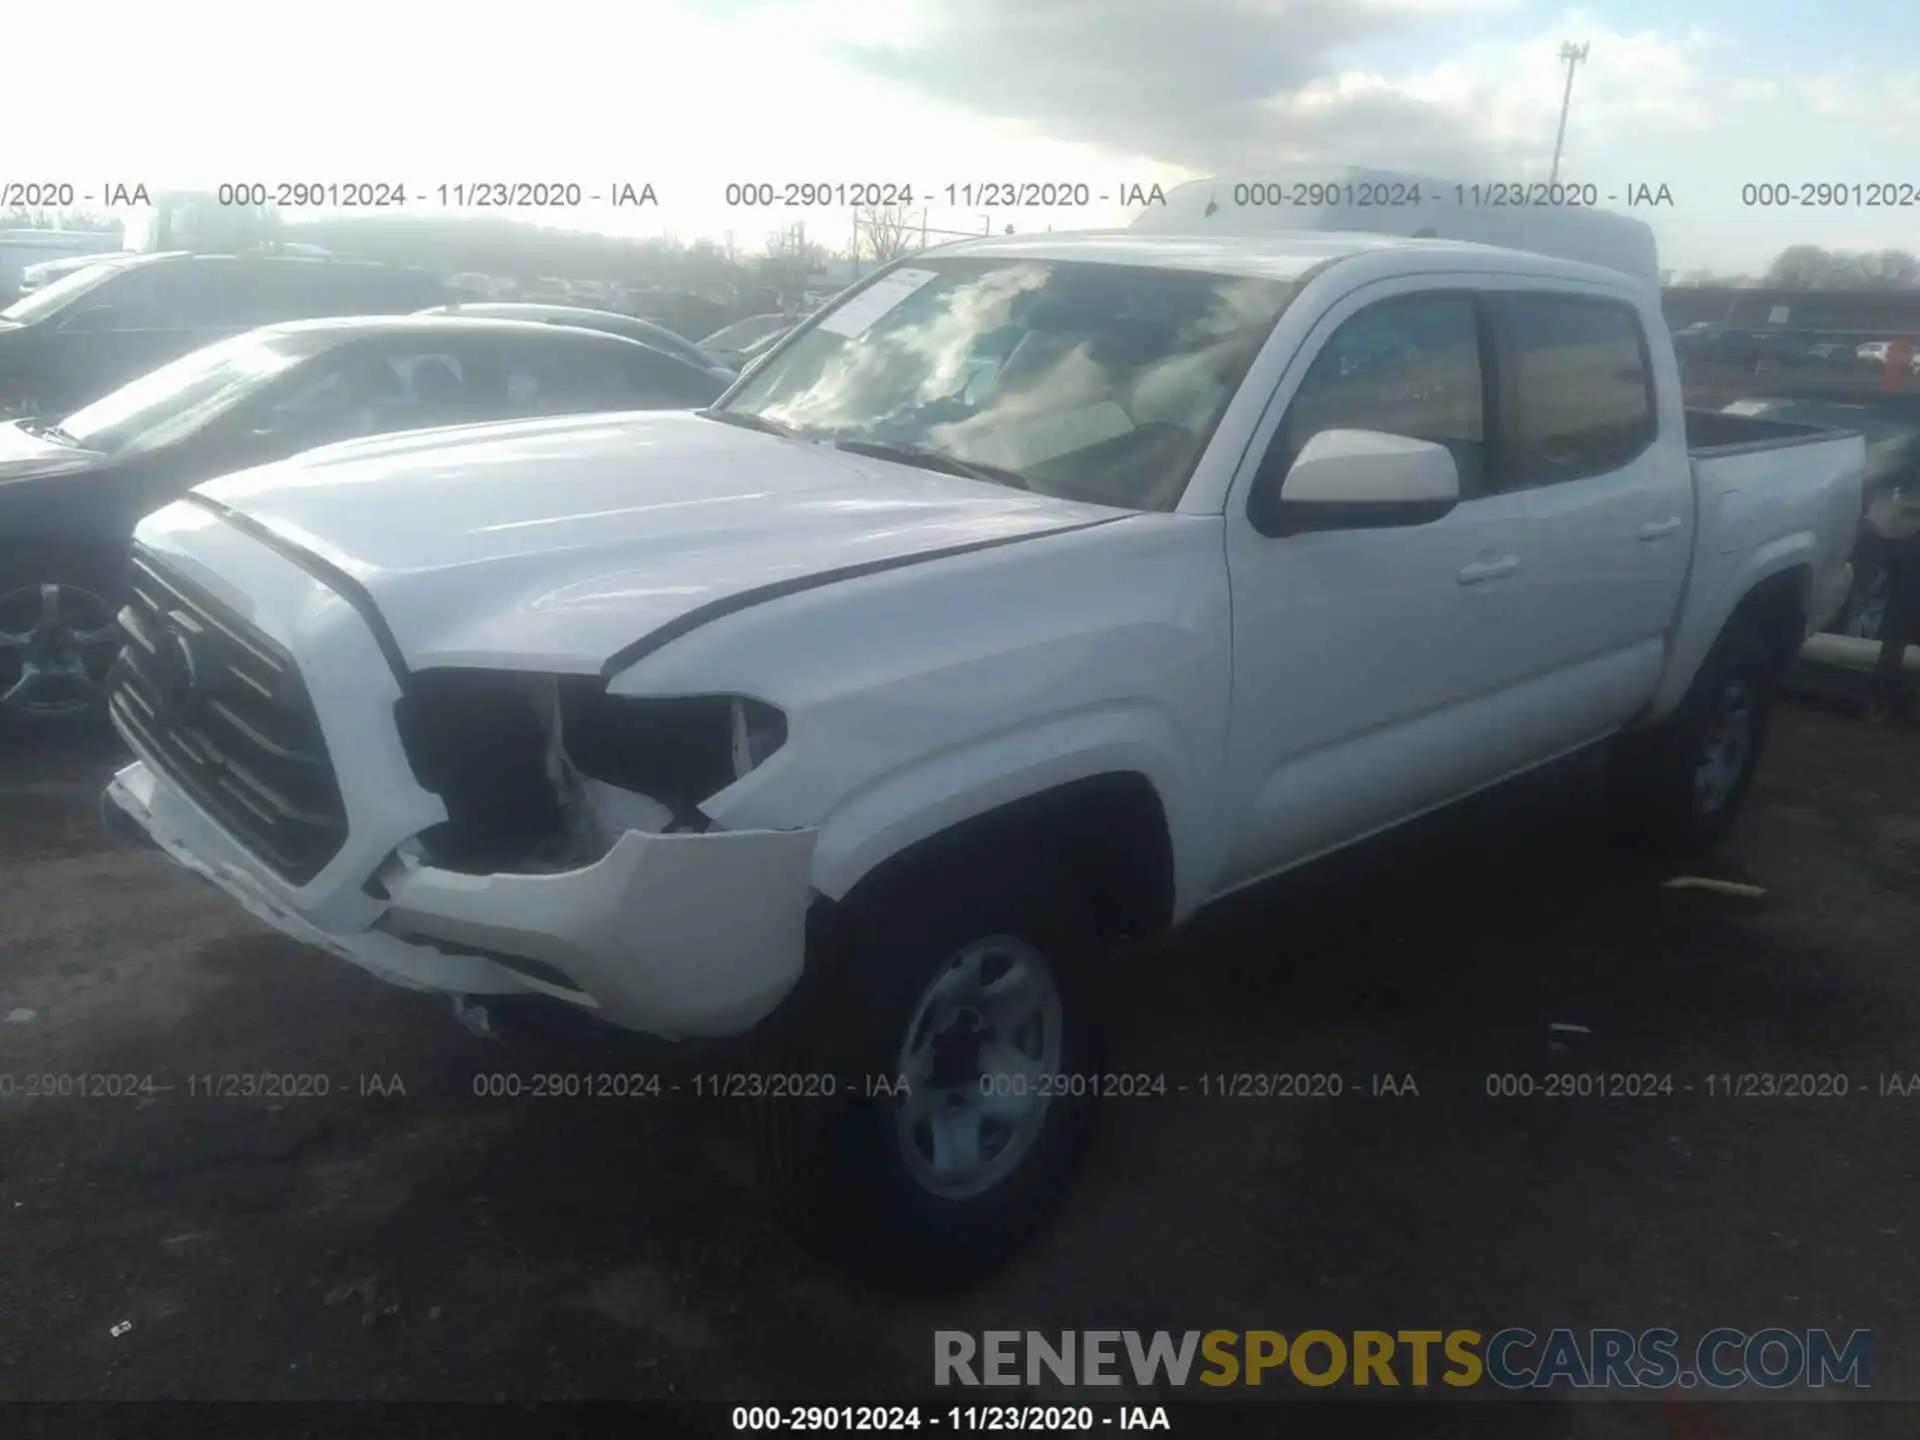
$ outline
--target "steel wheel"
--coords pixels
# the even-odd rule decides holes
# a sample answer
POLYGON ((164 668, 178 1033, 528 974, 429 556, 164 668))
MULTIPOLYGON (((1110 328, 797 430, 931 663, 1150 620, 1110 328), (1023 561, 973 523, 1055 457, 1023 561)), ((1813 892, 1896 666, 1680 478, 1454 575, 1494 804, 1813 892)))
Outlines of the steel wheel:
POLYGON ((1031 944, 1007 935, 974 941, 954 955, 927 986, 911 1018, 899 1055, 898 1072, 907 1078, 910 1093, 902 1097, 895 1118, 896 1139, 914 1181, 931 1194, 952 1200, 976 1196, 1002 1183, 1018 1169, 1045 1121, 1051 1098, 1043 1087, 1059 1069, 1063 1046, 1062 1001, 1048 962, 1031 944))
POLYGON ((1745 680, 1735 679, 1723 687, 1704 734, 1701 750, 1694 772, 1694 800, 1697 813, 1709 817, 1721 809, 1735 793, 1754 754, 1757 712, 1756 698, 1745 680))
POLYGON ((112 604, 93 591, 77 585, 49 582, 23 586, 0 596, 0 714, 41 720, 65 718, 95 711, 105 704, 104 682, 122 640, 112 604))

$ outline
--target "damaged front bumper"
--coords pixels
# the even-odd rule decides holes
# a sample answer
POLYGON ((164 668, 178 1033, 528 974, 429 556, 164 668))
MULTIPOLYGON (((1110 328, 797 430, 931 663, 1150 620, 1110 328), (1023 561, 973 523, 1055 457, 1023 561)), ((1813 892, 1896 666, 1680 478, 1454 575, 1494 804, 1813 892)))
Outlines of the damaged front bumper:
POLYGON ((371 923, 346 933, 320 927, 295 907, 291 893, 171 783, 138 761, 115 774, 103 801, 183 866, 208 880, 260 920, 399 986, 463 996, 539 994, 579 1007, 624 1028, 673 1040, 739 1036, 768 1015, 799 979, 804 963, 814 830, 657 833, 627 829, 600 858, 576 868, 548 873, 467 874, 434 867, 401 848, 367 883, 386 903, 371 923))

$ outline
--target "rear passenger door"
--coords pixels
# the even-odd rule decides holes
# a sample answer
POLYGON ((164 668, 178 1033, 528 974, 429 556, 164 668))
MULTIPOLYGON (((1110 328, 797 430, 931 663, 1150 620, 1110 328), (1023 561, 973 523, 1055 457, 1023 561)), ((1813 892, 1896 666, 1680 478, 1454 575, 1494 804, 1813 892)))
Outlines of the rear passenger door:
POLYGON ((1693 517, 1691 477, 1682 425, 1660 422, 1653 356, 1644 319, 1633 302, 1605 291, 1523 286, 1505 292, 1495 305, 1505 387, 1502 482, 1523 493, 1529 566, 1521 581, 1520 623, 1512 642, 1530 677, 1511 697, 1516 742, 1541 759, 1598 738, 1628 720, 1651 695, 1664 661, 1665 633, 1679 601, 1691 554, 1693 517))

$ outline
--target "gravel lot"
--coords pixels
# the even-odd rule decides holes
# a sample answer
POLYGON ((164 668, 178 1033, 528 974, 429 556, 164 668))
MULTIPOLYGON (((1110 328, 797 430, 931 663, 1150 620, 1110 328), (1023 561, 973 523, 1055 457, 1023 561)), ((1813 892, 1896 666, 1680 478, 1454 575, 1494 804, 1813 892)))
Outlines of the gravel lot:
MULTIPOLYGON (((1114 958, 1115 1067, 1193 1084, 1207 1071, 1339 1071, 1350 1092, 1336 1101, 1208 1100, 1195 1093, 1112 1104, 1069 1210, 1032 1251, 970 1296, 931 1307, 855 1292, 792 1254, 758 1208, 738 1101, 477 1099, 473 1079, 489 1072, 653 1066, 653 1056, 476 1040, 436 1000, 395 991, 271 933, 158 858, 105 836, 95 803, 118 754, 112 743, 6 744, 0 755, 0 1013, 0 1071, 14 1077, 0 1119, 0 1394, 20 1398, 875 1398, 925 1389, 935 1328, 1380 1328, 1533 1325, 1872 1327, 1880 1397, 1920 1398, 1920 1265, 1913 1246, 1918 1099, 1879 1098, 1879 1076, 1920 1072, 1920 736, 1784 706, 1754 802, 1710 872, 1766 886, 1763 900, 1660 888, 1667 873, 1591 841, 1591 789, 1579 768, 1522 786, 1232 906, 1173 942, 1114 958), (1487 1099, 1485 1075, 1573 1069, 1670 1073, 1675 1095, 1641 1100, 1487 1099), (1750 1071, 1844 1073, 1851 1096, 1817 1101, 1711 1098, 1707 1076, 1750 1071), (329 1095, 281 1102, 198 1097, 188 1076, 260 1071, 327 1076, 329 1095), (172 1091, 147 1098, 21 1098, 34 1074, 146 1075, 172 1091), (1418 1098, 1355 1095, 1372 1073, 1414 1077, 1418 1098)), ((1554 1434, 1619 1435, 1670 1407, 1571 1406, 1554 1434)), ((1868 1407, 1836 1407, 1799 1433, 1863 1433, 1868 1407)))

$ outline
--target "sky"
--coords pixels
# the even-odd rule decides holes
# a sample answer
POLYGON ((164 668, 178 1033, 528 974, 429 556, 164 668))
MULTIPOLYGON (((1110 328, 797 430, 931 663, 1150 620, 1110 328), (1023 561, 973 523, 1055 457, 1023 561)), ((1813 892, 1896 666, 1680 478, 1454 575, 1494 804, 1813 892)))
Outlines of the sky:
POLYGON ((1655 228, 1664 268, 1757 274, 1787 244, 1920 250, 1920 10, 1917 0, 1605 0, 1576 9, 1528 0, 692 0, 547 0, 525 12, 336 0, 314 7, 96 0, 59 26, 85 26, 47 66, 14 49, 0 91, 0 202, 9 182, 66 182, 97 201, 112 183, 201 188, 228 182, 404 184, 410 209, 436 207, 439 187, 508 180, 577 183, 583 203, 536 218, 613 233, 725 238, 749 253, 793 221, 830 246, 849 237, 846 208, 728 205, 729 182, 909 185, 931 231, 1074 229, 1127 223, 1123 190, 1215 174, 1281 181, 1353 164, 1474 183, 1546 178, 1564 82, 1563 39, 1591 47, 1575 79, 1560 176, 1611 193, 1666 186, 1672 205, 1634 211, 1655 228), (1910 207, 1745 204, 1743 186, 1904 185, 1910 207), (1087 185, 1086 207, 987 207, 962 188, 1012 182, 1087 185), (658 204, 617 210, 590 200, 623 184, 652 185, 658 204))

